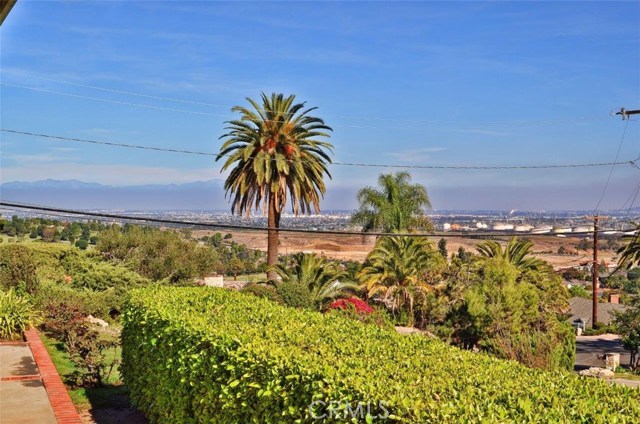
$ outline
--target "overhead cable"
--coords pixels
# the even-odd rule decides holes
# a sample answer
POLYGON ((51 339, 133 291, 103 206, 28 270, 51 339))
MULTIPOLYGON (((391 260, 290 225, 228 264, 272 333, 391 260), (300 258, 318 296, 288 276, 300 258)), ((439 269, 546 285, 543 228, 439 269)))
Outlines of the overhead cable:
MULTIPOLYGON (((606 192, 609 186, 614 169, 614 166, 611 166, 610 172, 609 172, 607 180, 604 187, 597 204, 594 210, 594 214, 596 214, 604 198, 606 192)), ((617 162, 619 157, 628 127, 628 121, 626 121, 622 134, 618 147, 613 164, 614 163, 617 162)), ((633 160, 631 166, 638 167, 633 160)))
MULTIPOLYGON (((637 166, 636 162, 640 160, 640 156, 632 160, 611 162, 595 163, 569 164, 514 165, 413 165, 391 164, 383 164, 348 162, 331 162, 332 165, 341 166, 391 168, 416 169, 445 170, 447 169, 458 170, 515 170, 538 169, 573 168, 579 168, 613 166, 628 165, 637 166)), ((2 128, 0 131, 8 133, 51 139, 55 140, 127 148, 167 152, 172 153, 218 157, 217 153, 188 150, 139 145, 122 143, 66 137, 62 136, 9 129, 2 128)), ((228 157, 231 155, 223 155, 228 157)))
MULTIPOLYGON (((472 122, 462 123, 458 121, 446 121, 411 119, 356 116, 334 115, 323 115, 327 117, 352 120, 387 121, 401 123, 417 123, 437 125, 448 124, 471 126, 477 125, 482 126, 534 126, 557 123, 566 123, 572 121, 584 121, 609 119, 609 116, 603 115, 542 120, 499 122, 472 122)), ((234 120, 234 115, 199 111, 151 105, 77 94, 2 81, 1 85, 33 91, 88 100, 150 109, 199 115, 220 117, 234 120)), ((203 102, 175 99, 120 90, 101 88, 79 84, 71 84, 87 88, 98 89, 103 91, 143 97, 157 100, 170 101, 205 106, 226 107, 231 111, 231 107, 203 102)), ((338 128, 385 129, 406 129, 407 126, 397 127, 358 125, 336 124, 331 126, 338 128)), ((270 110, 259 109, 263 112, 271 112, 270 110)))

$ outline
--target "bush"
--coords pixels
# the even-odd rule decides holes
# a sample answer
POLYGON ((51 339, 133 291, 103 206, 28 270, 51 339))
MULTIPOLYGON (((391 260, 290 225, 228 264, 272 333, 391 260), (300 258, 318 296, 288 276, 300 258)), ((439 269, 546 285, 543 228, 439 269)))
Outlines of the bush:
POLYGON ((607 334, 618 334, 618 329, 614 323, 607 325, 602 322, 596 322, 592 328, 588 328, 584 330, 583 335, 589 336, 607 334))
POLYGON ((375 310, 364 301, 360 299, 355 297, 350 297, 352 298, 339 299, 331 303, 328 307, 328 309, 332 309, 345 310, 353 309, 357 314, 371 314, 375 310))
POLYGON ((119 316, 121 312, 124 301, 125 294, 112 289, 99 292, 95 292, 90 290, 80 290, 58 284, 50 283, 44 283, 40 292, 35 298, 35 306, 44 313, 46 326, 50 319, 59 316, 66 309, 73 309, 78 311, 83 316, 92 315, 99 318, 107 320, 119 316))
POLYGON ((39 316, 27 298, 17 295, 12 288, 7 292, 0 291, 0 339, 5 340, 9 340, 23 337, 24 332, 39 322, 39 316))
POLYGON ((133 290, 128 298, 124 313, 122 373, 134 405, 144 412, 151 423, 187 423, 206 422, 229 423, 284 423, 317 422, 313 418, 328 414, 320 422, 371 422, 377 417, 403 423, 564 422, 636 422, 640 419, 640 391, 580 377, 568 372, 548 372, 462 350, 419 336, 406 336, 331 314, 286 308, 236 292, 212 288, 157 288, 133 290), (364 416, 369 404, 371 416, 364 416))
POLYGON ((279 303, 283 303, 281 298, 274 287, 265 284, 255 283, 251 283, 243 287, 241 291, 247 293, 254 295, 258 297, 267 299, 273 302, 279 303))
POLYGON ((97 331, 86 324, 84 324, 75 328, 75 342, 73 346, 67 348, 71 358, 76 364, 78 369, 68 377, 74 387, 98 387, 103 386, 104 382, 108 380, 114 370, 119 364, 116 358, 115 352, 119 345, 117 337, 109 333, 102 333, 97 331))
POLYGON ((86 250, 88 247, 89 243, 87 240, 83 239, 80 239, 75 242, 75 246, 79 248, 81 250, 86 250))
POLYGON ((395 327, 390 317, 386 308, 371 308, 373 312, 369 313, 358 313, 354 306, 343 309, 329 309, 325 312, 328 314, 335 314, 335 315, 358 321, 365 324, 372 324, 386 329, 395 331, 395 327))
POLYGON ((149 280, 132 271, 120 265, 116 265, 106 262, 102 262, 99 258, 90 256, 86 254, 79 254, 77 255, 68 255, 61 259, 60 264, 64 268, 65 274, 72 277, 72 286, 81 289, 88 289, 96 291, 103 291, 112 288, 120 292, 124 292, 130 288, 151 283, 149 280))
POLYGON ((592 293, 590 292, 584 287, 580 285, 573 285, 569 290, 569 295, 572 297, 580 297, 589 299, 592 298, 592 293))
POLYGON ((314 309, 314 302, 311 293, 307 287, 296 281, 286 281, 278 284, 276 292, 286 306, 297 308, 301 308, 314 309))
POLYGON ((36 272, 36 264, 30 249, 22 245, 15 245, 0 246, 0 288, 8 289, 13 288, 23 290, 30 294, 35 294, 39 286, 39 282, 36 272))

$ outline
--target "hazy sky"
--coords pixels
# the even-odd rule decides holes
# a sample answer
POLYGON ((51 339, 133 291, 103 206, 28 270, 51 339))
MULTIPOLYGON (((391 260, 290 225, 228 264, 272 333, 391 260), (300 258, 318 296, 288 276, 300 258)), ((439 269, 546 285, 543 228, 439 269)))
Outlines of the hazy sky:
MULTIPOLYGON (((640 109, 640 2, 413 2, 409 3, 219 2, 64 2, 19 0, 0 30, 2 128, 79 138, 213 152, 218 151, 225 121, 234 117, 229 108, 263 92, 295 93, 333 127, 334 161, 408 165, 516 165, 573 164, 614 161, 626 126, 619 161, 640 157, 640 116, 626 123, 609 113, 621 107, 640 109)), ((225 178, 212 158, 80 144, 1 133, 1 181, 71 179, 117 185, 176 183, 225 178)), ((435 208, 485 208, 494 202, 504 208, 574 209, 595 207, 609 175, 610 167, 543 170, 411 170, 414 180, 428 187, 435 208)), ((356 188, 375 184, 378 174, 392 169, 332 165, 326 208, 340 209, 353 207, 356 188)), ((640 171, 628 165, 615 167, 601 209, 620 209, 640 182, 640 171)))

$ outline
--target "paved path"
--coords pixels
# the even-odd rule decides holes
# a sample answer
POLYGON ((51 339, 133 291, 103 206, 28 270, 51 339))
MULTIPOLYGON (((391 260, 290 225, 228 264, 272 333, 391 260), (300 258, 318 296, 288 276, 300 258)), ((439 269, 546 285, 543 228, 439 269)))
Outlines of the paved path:
POLYGON ((31 329, 25 334, 27 342, 0 342, 0 424, 81 424, 80 418, 36 330, 31 329))
POLYGON ((625 366, 629 364, 629 353, 623 347, 619 336, 610 334, 604 334, 597 336, 578 336, 576 339, 576 352, 575 369, 580 370, 592 367, 604 368, 604 362, 596 357, 600 355, 606 353, 620 353, 620 364, 625 366))
MULTIPOLYGON (((605 353, 620 353, 620 365, 627 366, 630 360, 629 352, 624 349, 618 335, 606 334, 596 336, 578 336, 576 339, 576 357, 574 369, 577 371, 593 367, 605 368, 603 360, 597 358, 597 355, 601 355, 605 353)), ((631 387, 640 387, 640 381, 636 380, 618 379, 611 379, 610 381, 631 387)))

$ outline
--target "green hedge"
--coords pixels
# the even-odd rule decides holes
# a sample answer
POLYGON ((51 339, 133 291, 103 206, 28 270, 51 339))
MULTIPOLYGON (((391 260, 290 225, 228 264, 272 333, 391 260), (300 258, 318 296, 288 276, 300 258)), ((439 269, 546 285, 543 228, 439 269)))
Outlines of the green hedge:
POLYGON ((406 336, 332 314, 324 316, 318 313, 287 308, 257 297, 215 288, 164 288, 134 289, 127 300, 124 316, 122 373, 134 404, 145 413, 152 423, 206 423, 382 422, 381 416, 389 415, 388 420, 411 423, 475 423, 524 422, 609 423, 636 422, 640 419, 640 390, 620 387, 562 372, 551 373, 527 368, 518 364, 460 350, 422 336, 406 336), (341 409, 347 418, 338 418, 332 409, 341 409), (372 417, 363 418, 369 404, 372 417))

